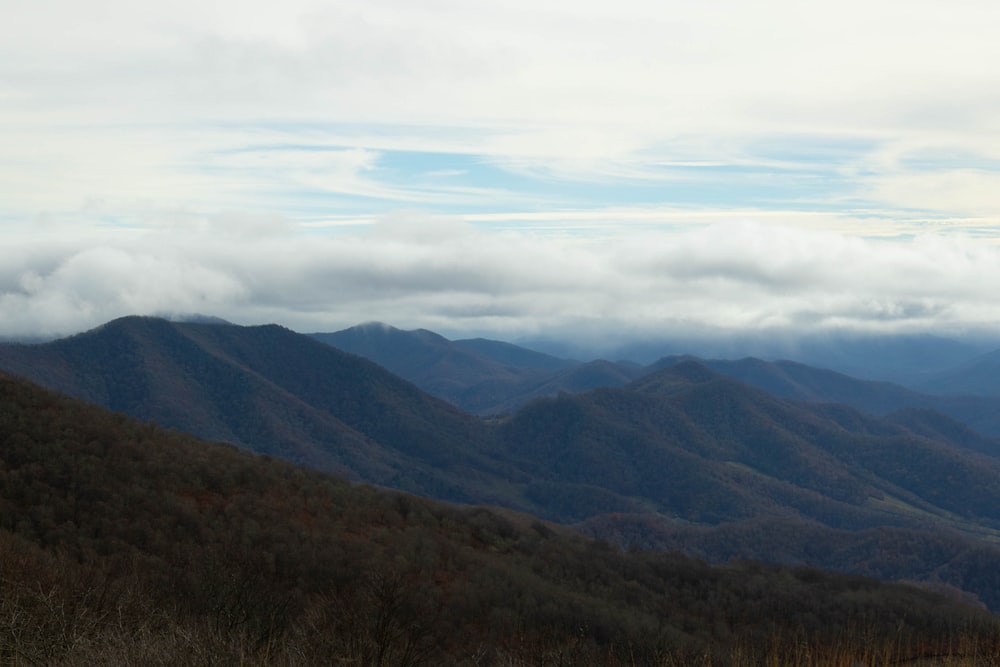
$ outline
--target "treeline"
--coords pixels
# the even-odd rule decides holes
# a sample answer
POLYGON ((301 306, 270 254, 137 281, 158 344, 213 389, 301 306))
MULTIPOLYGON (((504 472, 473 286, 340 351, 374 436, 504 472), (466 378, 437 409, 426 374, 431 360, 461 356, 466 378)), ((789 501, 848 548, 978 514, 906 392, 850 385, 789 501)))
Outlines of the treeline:
POLYGON ((0 664, 285 665, 660 665, 683 664, 834 664, 960 653, 974 664, 1000 663, 1000 629, 996 617, 926 591, 808 569, 786 569, 749 563, 715 568, 685 557, 646 551, 627 552, 523 515, 446 504, 363 486, 130 420, 5 377, 0 377, 0 664))

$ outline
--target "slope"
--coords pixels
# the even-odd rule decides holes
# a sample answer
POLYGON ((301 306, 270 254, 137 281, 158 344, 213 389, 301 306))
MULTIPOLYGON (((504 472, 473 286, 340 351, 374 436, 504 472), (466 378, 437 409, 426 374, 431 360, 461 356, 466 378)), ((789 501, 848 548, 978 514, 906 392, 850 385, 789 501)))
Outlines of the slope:
POLYGON ((670 549, 724 563, 735 557, 791 564, 807 564, 880 577, 931 582, 966 591, 995 610, 1000 609, 1000 511, 1000 462, 967 446, 968 430, 936 413, 924 413, 920 430, 832 404, 812 405, 781 400, 717 374, 692 361, 643 378, 627 387, 534 402, 501 426, 501 441, 521 467, 548 473, 535 476, 525 495, 564 521, 582 521, 589 533, 625 546, 670 549))
MULTIPOLYGON (((945 396, 923 393, 888 382, 862 380, 829 370, 817 368, 790 361, 769 362, 754 358, 746 358, 738 360, 696 360, 717 372, 762 389, 777 396, 801 401, 839 403, 876 415, 885 415, 897 411, 910 409, 933 410, 947 415, 962 422, 971 428, 987 435, 1000 436, 1000 398, 992 396, 945 396)), ((682 355, 663 358, 648 368, 653 372, 693 358, 682 355)))
POLYGON ((561 359, 507 343, 482 339, 452 341, 427 330, 403 331, 382 323, 368 323, 337 332, 310 334, 316 339, 345 351, 364 356, 413 383, 425 391, 448 401, 473 414, 494 415, 513 411, 534 398, 554 395, 562 391, 576 392, 603 386, 621 386, 641 374, 640 366, 599 361, 584 363, 561 359))
MULTIPOLYGON (((442 499, 502 505, 564 522, 579 522, 616 512, 714 526, 746 521, 812 522, 832 530, 864 530, 887 526, 910 530, 950 531, 978 541, 995 539, 1000 525, 1000 461, 972 450, 988 450, 991 442, 938 415, 925 412, 878 418, 835 404, 810 404, 779 399, 692 362, 678 364, 625 386, 537 400, 508 417, 482 421, 430 396, 375 364, 282 328, 173 323, 148 318, 127 318, 83 335, 41 346, 0 346, 0 363, 19 363, 22 371, 60 380, 69 391, 168 426, 193 431, 207 426, 211 436, 358 479, 442 499)), ((944 565, 926 549, 913 554, 922 563, 944 565)), ((914 579, 934 579, 934 566, 915 573, 914 579)), ((982 600, 1000 600, 1000 593, 976 589, 982 600)))
POLYGON ((580 520, 604 507, 613 511, 654 511, 705 524, 766 515, 808 517, 836 527, 857 528, 879 525, 915 526, 929 521, 947 525, 968 524, 973 531, 989 533, 1000 525, 1000 460, 963 448, 961 443, 927 438, 894 423, 836 405, 814 405, 785 401, 719 375, 694 362, 686 362, 640 379, 630 386, 536 401, 500 425, 500 439, 507 455, 523 469, 537 471, 528 495, 566 520, 580 520))
POLYGON ((487 433, 479 421, 367 361, 277 326, 241 327, 230 325, 169 322, 161 319, 132 317, 116 320, 89 332, 43 345, 0 345, 0 366, 49 387, 112 409, 211 439, 227 441, 299 463, 379 483, 453 499, 489 498, 491 493, 478 481, 496 472, 495 464, 477 453, 487 433))
POLYGON ((995 657, 1000 628, 995 617, 928 592, 812 570, 743 565, 712 568, 684 557, 646 552, 625 553, 526 517, 477 508, 457 508, 401 494, 348 485, 328 476, 142 424, 0 374, 0 656, 16 664, 287 665, 330 664, 482 665, 563 664, 610 665, 716 663, 758 651, 776 665, 805 650, 845 665, 857 660, 884 664, 958 650, 995 657))

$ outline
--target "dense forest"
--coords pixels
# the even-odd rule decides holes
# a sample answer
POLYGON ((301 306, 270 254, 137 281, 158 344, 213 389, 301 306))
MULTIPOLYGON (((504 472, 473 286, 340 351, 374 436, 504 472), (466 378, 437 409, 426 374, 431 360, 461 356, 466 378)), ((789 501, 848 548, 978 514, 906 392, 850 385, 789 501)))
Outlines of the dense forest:
POLYGON ((929 591, 806 568, 787 569, 747 562, 714 567, 683 556, 639 550, 629 552, 525 515, 479 507, 455 506, 363 485, 135 421, 4 376, 0 380, 0 657, 2 664, 132 664, 579 665, 760 664, 780 657, 783 664, 838 664, 836 660, 903 659, 957 653, 978 665, 1000 660, 1000 625, 993 615, 929 591))

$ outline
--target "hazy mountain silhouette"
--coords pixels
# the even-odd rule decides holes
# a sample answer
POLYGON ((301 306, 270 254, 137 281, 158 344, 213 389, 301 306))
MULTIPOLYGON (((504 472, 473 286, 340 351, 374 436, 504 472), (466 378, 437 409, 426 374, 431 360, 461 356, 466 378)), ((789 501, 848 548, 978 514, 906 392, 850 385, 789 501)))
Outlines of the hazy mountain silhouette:
MULTIPOLYGON (((601 361, 583 362, 562 359, 498 341, 452 341, 426 330, 404 331, 382 324, 367 324, 330 334, 312 334, 319 340, 370 359, 431 393, 475 414, 490 415, 513 412, 535 398, 602 387, 618 387, 648 373, 687 359, 696 359, 716 372, 735 378, 780 397, 804 401, 841 403, 881 417, 900 410, 920 409, 940 411, 984 434, 1000 436, 1000 396, 983 395, 941 396, 948 390, 923 392, 889 382, 860 379, 835 371, 786 360, 772 362, 750 357, 735 360, 698 358, 687 355, 667 356, 645 367, 630 363, 601 361)), ((921 354, 928 355, 929 369, 970 352, 971 347, 932 337, 913 337, 900 351, 884 343, 854 341, 850 346, 840 348, 845 356, 854 348, 865 352, 856 362, 881 354, 902 366, 907 359, 915 365, 921 354), (937 346, 943 346, 940 353, 930 353, 937 346)), ((988 395, 990 378, 1000 378, 1000 372, 990 375, 987 357, 967 369, 977 373, 979 387, 988 395)), ((910 367, 915 376, 927 377, 929 372, 910 367)))
MULTIPOLYGON (((862 380, 829 370, 817 368, 790 361, 769 362, 754 358, 746 358, 738 360, 698 359, 699 362, 717 372, 762 389, 776 396, 810 402, 840 403, 876 415, 888 415, 893 412, 913 409, 932 410, 945 414, 975 430, 988 435, 1000 435, 1000 397, 988 396, 944 396, 924 393, 889 382, 862 380)), ((691 359, 687 356, 664 357, 651 365, 650 369, 664 368, 691 359)))
POLYGON ((480 339, 452 341, 427 330, 404 331, 381 323, 369 323, 332 333, 314 333, 313 337, 345 351, 364 356, 423 389, 472 413, 490 415, 512 411, 535 397, 554 395, 562 391, 580 391, 601 386, 617 386, 634 379, 640 371, 633 365, 598 362, 585 363, 561 359, 503 342, 480 339))
POLYGON ((820 334, 770 333, 749 333, 734 332, 727 334, 708 334, 701 336, 651 337, 647 340, 622 344, 618 346, 569 344, 562 340, 546 339, 526 339, 518 343, 560 357, 585 359, 599 357, 630 360, 640 364, 650 364, 667 355, 688 354, 703 358, 735 359, 750 356, 770 360, 786 359, 816 367, 829 369, 858 378, 896 382, 911 386, 973 359, 991 349, 989 345, 974 341, 964 341, 929 335, 869 335, 845 332, 828 332, 820 334))
POLYGON ((955 368, 936 374, 930 379, 920 383, 919 388, 929 393, 955 395, 982 395, 1000 397, 1000 349, 980 356, 955 368))

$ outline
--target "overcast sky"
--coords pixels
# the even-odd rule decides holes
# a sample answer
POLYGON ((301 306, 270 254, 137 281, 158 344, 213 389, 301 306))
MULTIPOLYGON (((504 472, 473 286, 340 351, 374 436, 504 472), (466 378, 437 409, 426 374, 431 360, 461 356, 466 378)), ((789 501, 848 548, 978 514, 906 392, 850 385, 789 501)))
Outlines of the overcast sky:
POLYGON ((260 1, 4 0, 0 16, 0 335, 63 335, 127 314, 204 313, 244 324, 276 322, 300 331, 332 331, 372 319, 459 336, 636 336, 683 331, 814 331, 827 329, 958 334, 995 328, 1000 313, 1000 3, 974 0, 694 2, 471 0, 260 1))

